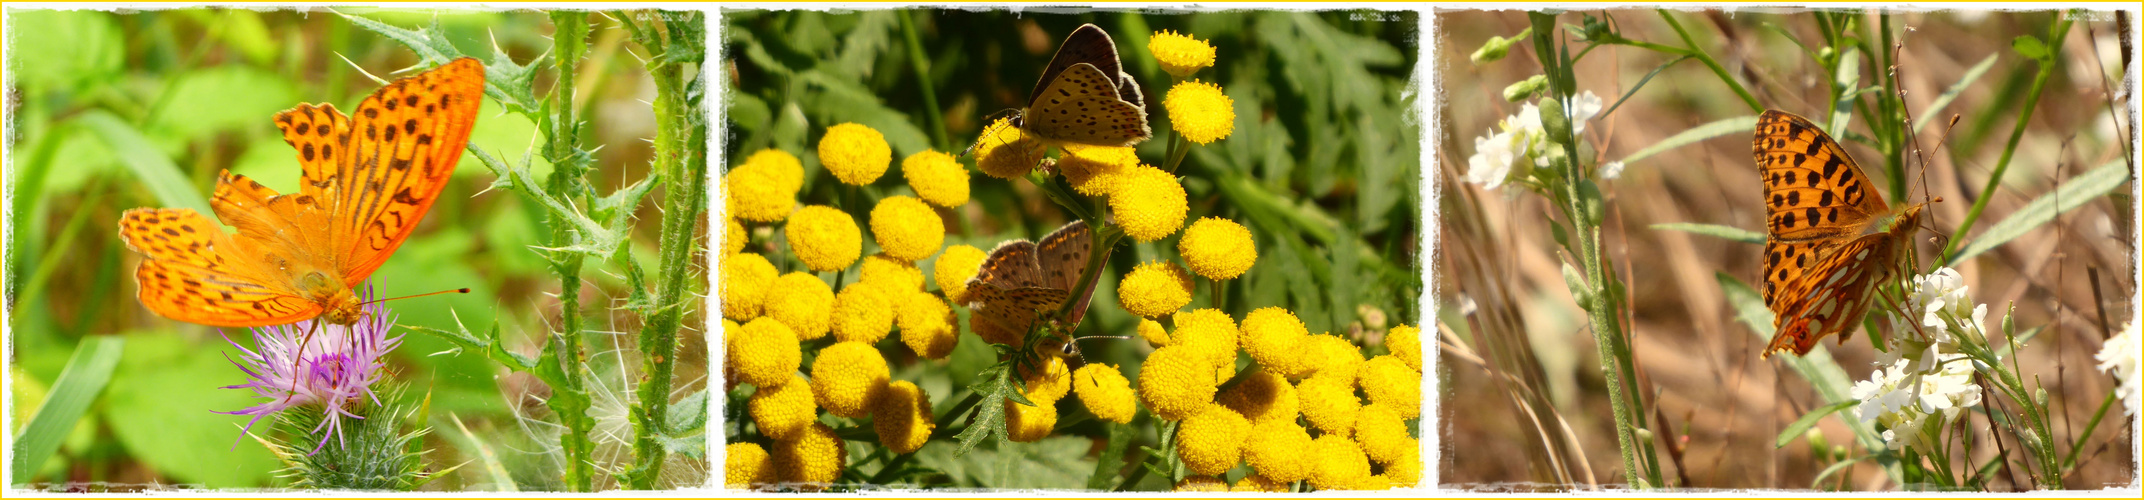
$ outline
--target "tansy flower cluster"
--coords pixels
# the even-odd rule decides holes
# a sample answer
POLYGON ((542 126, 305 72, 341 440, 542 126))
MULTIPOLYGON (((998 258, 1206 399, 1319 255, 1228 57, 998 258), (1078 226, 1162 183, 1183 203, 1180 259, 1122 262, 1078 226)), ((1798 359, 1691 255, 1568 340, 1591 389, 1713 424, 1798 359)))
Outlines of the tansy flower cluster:
MULTIPOLYGON (((925 447, 936 427, 930 394, 910 381, 894 380, 880 343, 894 334, 919 359, 944 359, 957 341, 957 317, 942 293, 925 290, 925 274, 916 264, 940 253, 946 235, 940 208, 956 208, 968 202, 968 171, 946 153, 925 150, 902 160, 902 173, 914 195, 894 194, 879 199, 868 208, 821 204, 798 205, 804 163, 787 152, 766 149, 724 175, 729 190, 724 217, 728 230, 719 266, 726 349, 724 372, 730 387, 752 386, 744 405, 753 427, 743 440, 727 444, 727 486, 734 488, 789 488, 810 491, 832 486, 848 466, 847 446, 838 431, 853 423, 868 429, 888 451, 907 455, 925 447), (865 256, 866 230, 877 252, 865 256)), ((891 162, 891 148, 877 130, 847 122, 828 128, 817 146, 817 162, 846 186, 871 185, 884 175, 891 162)), ((938 283, 963 282, 981 264, 980 250, 956 245, 948 266, 937 270, 938 283)))
POLYGON ((1239 324, 1221 310, 1203 309, 1173 314, 1174 331, 1147 335, 1167 341, 1148 357, 1138 379, 1140 399, 1157 418, 1179 422, 1174 449, 1189 473, 1206 479, 1178 483, 1179 491, 1212 491, 1227 484, 1217 479, 1240 464, 1249 466, 1251 473, 1229 489, 1233 491, 1289 491, 1289 485, 1301 481, 1319 490, 1385 489, 1417 485, 1422 477, 1417 432, 1421 404, 1419 330, 1406 324, 1391 328, 1384 337, 1385 353, 1365 359, 1362 347, 1334 334, 1310 335, 1293 313, 1278 307, 1255 309, 1239 324), (1253 362, 1247 369, 1237 370, 1238 353, 1247 353, 1253 362))

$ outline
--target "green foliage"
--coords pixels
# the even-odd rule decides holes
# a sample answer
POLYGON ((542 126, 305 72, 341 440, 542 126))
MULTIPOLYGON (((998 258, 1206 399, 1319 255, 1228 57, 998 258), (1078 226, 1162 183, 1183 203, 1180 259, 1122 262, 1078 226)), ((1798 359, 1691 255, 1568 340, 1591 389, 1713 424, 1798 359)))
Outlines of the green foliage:
POLYGON ((285 411, 274 415, 272 437, 265 441, 286 465, 278 474, 291 480, 293 486, 317 489, 410 491, 430 480, 434 475, 425 471, 420 438, 430 431, 426 427, 402 431, 417 409, 398 397, 401 388, 374 388, 385 395, 382 399, 391 402, 388 406, 367 405, 355 410, 361 418, 325 414, 317 411, 285 411), (341 419, 340 433, 332 435, 323 424, 324 417, 341 419))

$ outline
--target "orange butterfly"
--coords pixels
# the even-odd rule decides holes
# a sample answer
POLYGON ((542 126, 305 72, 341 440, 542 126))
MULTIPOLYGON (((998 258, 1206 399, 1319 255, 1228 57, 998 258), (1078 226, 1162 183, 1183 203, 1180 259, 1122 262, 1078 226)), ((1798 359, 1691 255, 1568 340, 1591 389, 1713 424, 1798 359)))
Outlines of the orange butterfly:
POLYGON ((394 81, 366 98, 352 118, 327 105, 302 104, 276 115, 275 123, 298 153, 303 172, 298 194, 281 195, 244 176, 222 172, 210 203, 221 225, 188 208, 136 208, 123 213, 118 232, 130 249, 145 255, 136 273, 141 304, 158 314, 176 320, 221 327, 267 326, 323 317, 329 323, 348 325, 360 319, 360 300, 351 288, 365 281, 406 239, 437 198, 465 149, 484 92, 484 68, 476 59, 462 58, 424 73, 394 81), (225 232, 225 224, 236 228, 236 234, 225 232))
POLYGON ((1910 240, 1926 203, 1917 203, 1894 210, 1887 205, 1863 171, 1828 134, 1802 117, 1770 109, 1759 116, 1752 150, 1764 181, 1767 216, 1767 239, 1764 264, 1764 300, 1775 315, 1775 336, 1761 356, 1790 351, 1803 356, 1824 337, 1837 333, 1843 343, 1875 297, 1880 284, 1907 273, 1914 246, 1910 240))

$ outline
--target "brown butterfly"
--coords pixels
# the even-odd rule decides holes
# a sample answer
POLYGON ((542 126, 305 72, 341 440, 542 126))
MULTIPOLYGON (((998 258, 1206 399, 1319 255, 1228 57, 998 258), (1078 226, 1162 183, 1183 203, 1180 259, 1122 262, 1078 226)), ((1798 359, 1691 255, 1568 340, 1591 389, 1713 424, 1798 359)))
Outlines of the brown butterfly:
MULTIPOLYGON (((1009 331, 1024 333, 1041 326, 1037 321, 1061 308, 1079 281, 1092 249, 1091 234, 1083 221, 1075 220, 1054 231, 1036 243, 1025 240, 1003 242, 992 250, 974 277, 967 282, 969 306, 977 317, 1009 331)), ((1083 318, 1094 291, 1094 278, 1090 278, 1078 303, 1056 324, 1065 332, 1070 332, 1083 318)))
POLYGON ((1828 134, 1804 118, 1772 109, 1759 116, 1753 142, 1753 155, 1763 177, 1767 216, 1767 240, 1764 261, 1764 300, 1775 315, 1775 334, 1762 356, 1788 351, 1803 356, 1824 337, 1838 333, 1842 344, 1878 294, 1878 285, 1908 273, 1913 249, 1911 238, 1926 203, 1917 203, 1894 210, 1881 197, 1862 170, 1828 134))
POLYGON ((1011 124, 1029 135, 1051 142, 1115 147, 1130 146, 1151 138, 1142 92, 1133 77, 1124 72, 1113 41, 1107 33, 1093 24, 1084 24, 1072 32, 1061 44, 1032 91, 1026 107, 1013 117, 1011 124))

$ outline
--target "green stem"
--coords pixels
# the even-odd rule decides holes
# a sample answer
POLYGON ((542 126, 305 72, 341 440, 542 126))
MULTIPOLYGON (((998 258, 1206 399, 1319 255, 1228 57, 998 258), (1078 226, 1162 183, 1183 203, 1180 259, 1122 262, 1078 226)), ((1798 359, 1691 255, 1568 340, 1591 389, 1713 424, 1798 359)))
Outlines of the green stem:
POLYGON ((2020 141, 2028 126, 2044 87, 2058 66, 2055 62, 2060 60, 2062 42, 2071 26, 2071 16, 2067 11, 2057 15, 2058 20, 2051 29, 2046 44, 2048 53, 2045 59, 2039 60, 2038 71, 2025 98, 2016 122, 1997 163, 1964 219, 1946 240, 1937 260, 1940 265, 1948 265, 1957 243, 1965 239, 1969 231, 1980 217, 2001 182, 2020 141))
POLYGON ((2118 400, 2118 392, 2110 391, 2086 426, 2084 431, 2073 444, 2067 458, 2063 460, 2063 470, 2068 470, 2076 466, 2077 457, 2091 436, 2093 431, 2110 409, 2118 400))
POLYGON ((1746 89, 1721 65, 1704 51, 1696 49, 1697 45, 1686 29, 1665 9, 1656 10, 1663 19, 1678 35, 1682 40, 1685 46, 1691 48, 1686 53, 1700 61, 1708 68, 1755 112, 1761 112, 1765 109, 1760 102, 1746 89))
POLYGON ((910 65, 916 74, 919 90, 922 96, 927 113, 926 118, 934 145, 949 146, 942 112, 935 94, 935 87, 931 77, 929 58, 924 49, 909 10, 901 10, 898 17, 902 33, 907 46, 910 65))
MULTIPOLYGON (((585 38, 588 32, 586 13, 577 11, 556 11, 550 14, 557 31, 553 36, 557 78, 550 97, 552 116, 548 123, 546 157, 555 166, 544 187, 551 195, 567 200, 581 199, 586 183, 582 176, 589 167, 577 158, 579 121, 572 112, 575 95, 574 75, 585 50, 585 38)), ((585 396, 586 366, 581 343, 583 320, 580 310, 579 291, 584 257, 577 253, 559 252, 553 254, 553 272, 560 278, 561 333, 552 338, 559 344, 556 355, 562 364, 564 387, 554 389, 585 396)), ((588 415, 589 400, 583 396, 549 399, 566 430, 560 438, 565 460, 565 485, 569 491, 587 492, 593 489, 592 439, 593 418, 588 415)), ((571 223, 554 214, 551 221, 551 243, 556 249, 570 246, 574 236, 571 223)))
MULTIPOLYGON (((647 322, 639 344, 643 362, 642 377, 633 411, 635 436, 633 468, 622 475, 630 489, 655 489, 667 451, 661 439, 669 430, 663 425, 669 406, 678 343, 677 338, 685 311, 696 301, 687 285, 700 282, 689 271, 698 247, 695 231, 706 203, 706 161, 700 145, 705 143, 705 126, 692 117, 698 107, 687 94, 687 66, 697 67, 699 60, 670 57, 674 40, 667 36, 639 41, 652 52, 663 52, 666 56, 649 58, 648 69, 656 85, 655 113, 657 125, 653 171, 662 173, 668 185, 664 199, 670 203, 662 213, 661 249, 655 311, 647 322)), ((699 43, 698 13, 664 14, 656 21, 670 29, 645 32, 682 36, 684 41, 699 43)))

